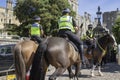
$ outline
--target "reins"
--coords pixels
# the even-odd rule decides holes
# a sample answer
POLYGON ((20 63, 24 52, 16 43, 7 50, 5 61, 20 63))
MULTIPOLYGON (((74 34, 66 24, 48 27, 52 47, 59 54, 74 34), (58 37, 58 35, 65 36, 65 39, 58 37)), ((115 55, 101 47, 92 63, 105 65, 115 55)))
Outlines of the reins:
POLYGON ((105 49, 102 48, 98 41, 99 40, 96 41, 100 49, 102 50, 104 55, 105 55, 106 52, 105 49))

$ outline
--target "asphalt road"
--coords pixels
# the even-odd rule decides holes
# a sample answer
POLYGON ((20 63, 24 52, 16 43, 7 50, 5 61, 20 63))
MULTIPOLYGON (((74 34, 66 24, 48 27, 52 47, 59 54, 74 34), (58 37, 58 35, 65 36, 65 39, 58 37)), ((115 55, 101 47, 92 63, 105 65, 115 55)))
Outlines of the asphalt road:
MULTIPOLYGON (((120 80, 120 65, 119 65, 116 63, 107 63, 103 69, 102 67, 103 76, 98 76, 98 73, 95 69, 95 74, 96 76, 95 77, 91 77, 90 74, 90 69, 82 69, 81 72, 82 73, 80 77, 79 75, 79 80, 120 80)), ((57 80, 70 80, 68 77, 68 72, 66 71, 63 75, 57 78, 57 80)), ((46 75, 46 80, 48 80, 49 77, 54 71, 55 70, 54 67, 50 66, 49 68, 50 72, 49 70, 46 75)), ((0 80, 6 80, 6 76, 2 76, 1 75, 0 80)))
MULTIPOLYGON (((79 80, 120 80, 120 65, 119 65, 116 63, 109 63, 105 65, 103 69, 102 67, 103 76, 98 76, 98 73, 96 69, 95 72, 95 77, 91 77, 90 74, 90 69, 82 69, 81 72, 82 73, 80 77, 79 75, 79 80)), ((68 77, 68 72, 66 71, 63 75, 58 78, 57 80, 70 80, 68 77)), ((48 80, 48 77, 53 73, 54 69, 53 67, 48 73, 47 71, 46 80, 48 80)))

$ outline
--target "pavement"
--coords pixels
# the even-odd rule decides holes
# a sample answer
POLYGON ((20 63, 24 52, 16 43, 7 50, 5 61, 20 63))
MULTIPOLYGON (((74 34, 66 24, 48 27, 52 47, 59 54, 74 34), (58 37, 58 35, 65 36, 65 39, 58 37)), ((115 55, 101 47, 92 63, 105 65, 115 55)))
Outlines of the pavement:
MULTIPOLYGON (((90 69, 82 69, 81 72, 82 73, 80 77, 79 75, 79 80, 120 80, 120 65, 119 65, 116 63, 108 63, 102 68, 103 76, 98 76, 98 73, 96 69, 95 72, 95 77, 91 77, 90 74, 91 76, 90 72, 90 69)), ((70 80, 68 76, 68 72, 66 70, 63 75, 57 78, 57 80, 70 80)), ((51 67, 50 65, 49 70, 46 75, 46 79, 44 80, 48 80, 49 76, 55 71, 55 69, 52 65, 51 67)), ((0 80, 7 80, 6 77, 7 76, 0 76, 0 80)))

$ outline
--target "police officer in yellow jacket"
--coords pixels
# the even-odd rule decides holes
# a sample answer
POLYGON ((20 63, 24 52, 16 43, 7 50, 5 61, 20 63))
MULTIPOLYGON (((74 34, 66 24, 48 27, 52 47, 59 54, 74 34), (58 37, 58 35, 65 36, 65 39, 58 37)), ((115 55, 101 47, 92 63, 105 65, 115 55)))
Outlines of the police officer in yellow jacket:
POLYGON ((89 24, 88 26, 88 30, 86 32, 86 43, 88 46, 87 53, 90 54, 91 54, 91 50, 93 45, 94 36, 93 32, 93 28, 92 24, 89 24))
POLYGON ((36 15, 36 16, 33 17, 34 22, 31 26, 30 31, 32 41, 33 40, 35 40, 39 43, 42 41, 41 36, 44 34, 42 26, 39 24, 41 19, 40 17, 36 15))
POLYGON ((79 50, 80 55, 82 60, 83 65, 84 63, 84 58, 83 51, 82 47, 83 49, 82 41, 74 34, 75 32, 78 28, 74 20, 69 14, 71 12, 70 9, 67 8, 62 11, 63 16, 61 17, 60 18, 58 22, 59 26, 59 30, 58 35, 63 35, 63 34, 67 35, 67 36, 69 39, 71 41, 76 45, 79 50))

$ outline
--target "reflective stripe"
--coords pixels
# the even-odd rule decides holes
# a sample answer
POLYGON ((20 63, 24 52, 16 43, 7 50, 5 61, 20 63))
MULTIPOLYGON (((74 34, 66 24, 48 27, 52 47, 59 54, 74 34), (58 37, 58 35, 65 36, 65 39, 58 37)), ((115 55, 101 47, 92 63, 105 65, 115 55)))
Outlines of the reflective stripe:
POLYGON ((74 28, 72 22, 73 24, 72 19, 72 17, 68 16, 62 16, 59 21, 59 29, 69 29, 73 32, 75 32, 74 28))
POLYGON ((91 39, 93 37, 93 33, 90 29, 88 32, 90 33, 88 35, 91 39))

